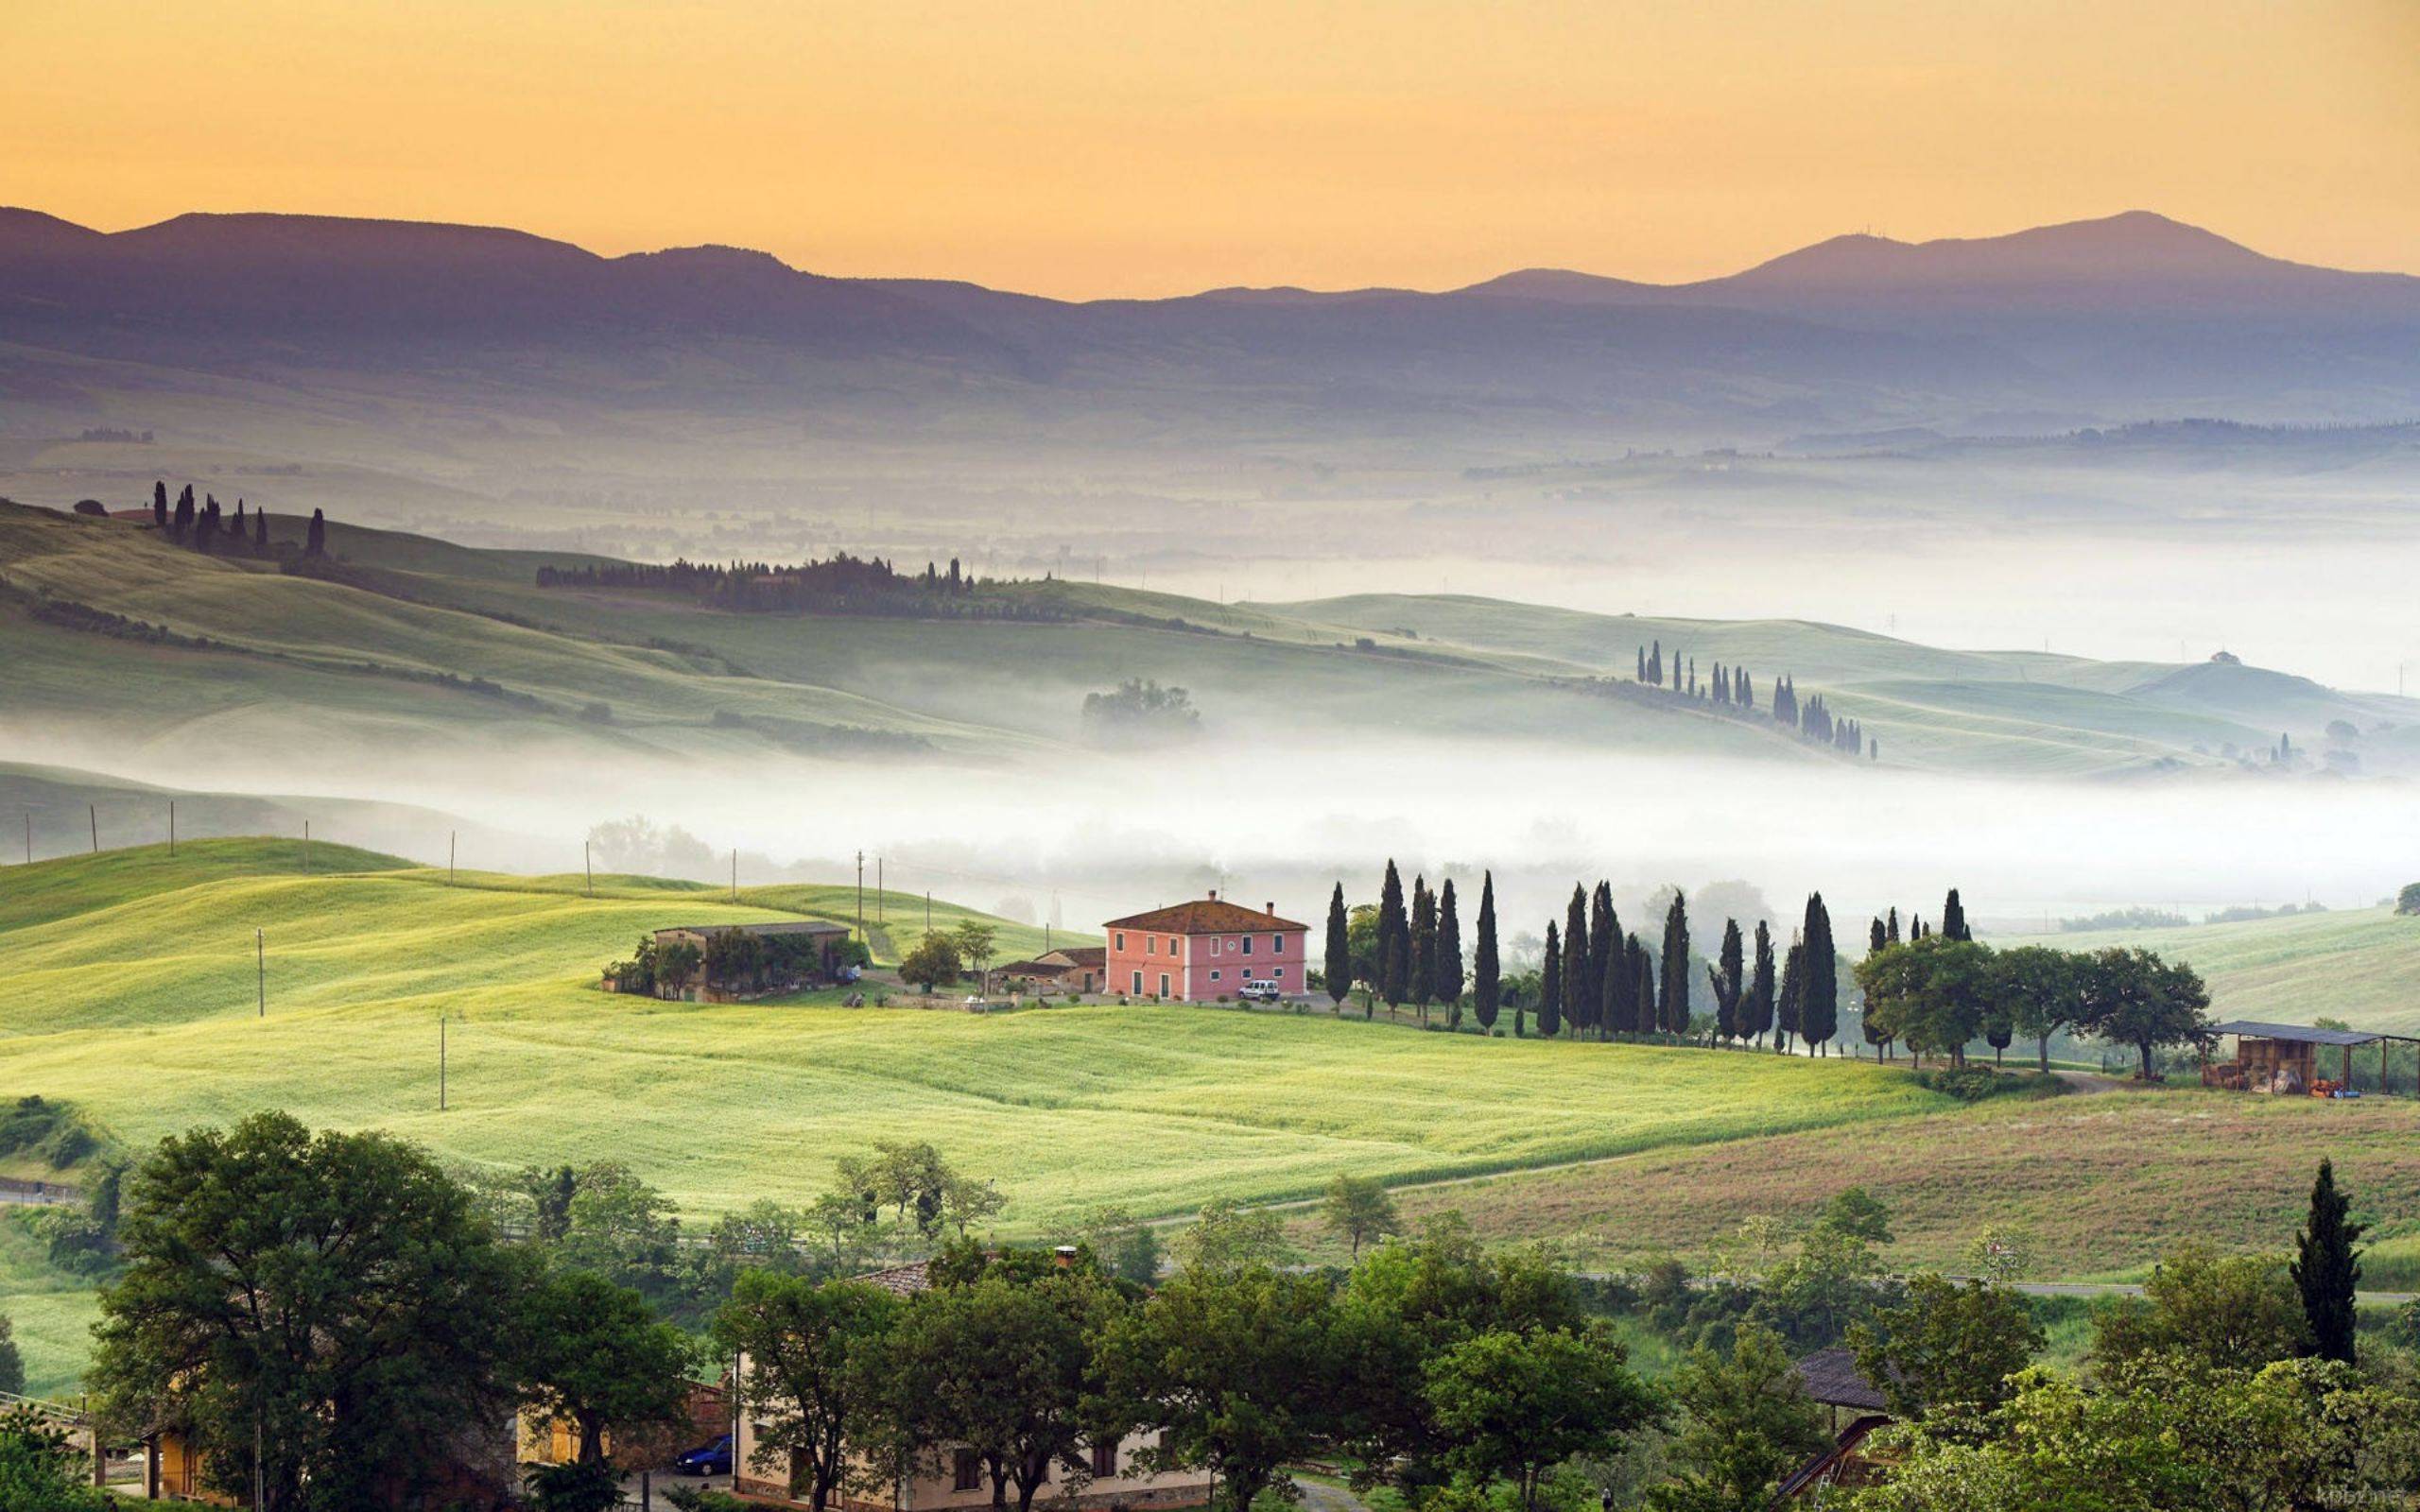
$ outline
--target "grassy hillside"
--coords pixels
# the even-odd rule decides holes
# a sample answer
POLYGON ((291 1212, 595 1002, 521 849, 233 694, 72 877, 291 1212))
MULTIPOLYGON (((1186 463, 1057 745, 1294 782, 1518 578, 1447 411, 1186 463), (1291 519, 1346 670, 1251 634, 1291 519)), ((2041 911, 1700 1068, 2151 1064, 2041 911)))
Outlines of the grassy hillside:
MULTIPOLYGON (((390 857, 318 847, 308 877, 291 841, 201 841, 7 869, 0 934, 21 1012, 0 1019, 0 1085, 64 1102, 125 1146, 274 1106, 320 1125, 390 1128, 452 1159, 498 1166, 609 1156, 627 1161, 697 1218, 767 1196, 802 1203, 821 1192, 834 1159, 883 1137, 927 1139, 1008 1195, 1007 1232, 1041 1236, 1104 1201, 1175 1215, 1212 1198, 1299 1200, 1342 1170, 1408 1184, 1458 1182, 1407 1194, 1415 1207, 1466 1206, 1489 1234, 1553 1237, 1607 1257, 1688 1249, 1753 1210, 1792 1215, 1855 1178, 1906 1209, 1914 1255, 1946 1252, 1978 1222, 2022 1220, 2061 1242, 2050 1267, 2068 1274, 2124 1270, 2162 1236, 2251 1243, 2318 1150, 2333 1150, 2397 1243, 2420 1201, 2420 1109, 2397 1102, 2343 1107, 2177 1095, 2083 1098, 1969 1109, 1874 1063, 1438 1034, 1318 1014, 1105 1005, 988 1015, 790 1002, 694 1006, 601 993, 596 970, 647 930, 685 921, 855 915, 853 886, 719 888, 641 877, 521 877, 414 868, 390 857), (2224 1202, 2166 1200, 2217 1138, 2259 1155, 2224 1202), (267 938, 268 1014, 255 1011, 254 929, 267 938), (437 1108, 439 1020, 449 1050, 447 1111, 437 1108), (2075 1172, 2106 1165, 2147 1174, 2086 1185, 2075 1172)), ((75 1287, 10 1250, 0 1254, 0 1309, 19 1318, 45 1383, 71 1377, 85 1303, 75 1287)), ((907 948, 923 925, 922 900, 889 896, 886 952, 907 948)), ((998 921, 1004 954, 1038 949, 1040 932, 998 921)), ((937 928, 971 915, 942 904, 937 928)))
POLYGON ((2180 928, 2064 934, 2041 937, 2041 942, 2077 951, 2121 944, 2146 948, 2194 966, 2211 988, 2214 1012, 2221 1017, 2307 1023, 2321 1016, 2341 1019, 2359 1027, 2409 1034, 2420 1033, 2420 918, 2396 915, 2384 906, 2180 928))
MULTIPOLYGON (((2107 663, 2031 653, 1948 651, 1808 621, 1704 621, 1592 614, 1467 596, 1367 595, 1294 604, 1228 604, 1062 579, 1015 583, 992 592, 1051 617, 1028 621, 715 612, 677 594, 531 586, 536 568, 595 560, 567 555, 481 551, 398 533, 334 526, 335 576, 284 575, 263 560, 201 556, 159 540, 135 520, 95 521, 0 505, 0 646, 27 670, 0 690, 0 714, 74 722, 147 754, 200 736, 228 750, 299 747, 330 753, 490 759, 929 753, 982 761, 1059 757, 1080 737, 1075 717, 1086 695, 1138 677, 1189 689, 1214 734, 1254 737, 1273 692, 1317 712, 1322 734, 1525 739, 1625 751, 1799 761, 1824 759, 1762 722, 1720 719, 1679 700, 1591 696, 1587 679, 1629 679, 1639 644, 1754 671, 1763 697, 1779 673, 1868 725, 1890 765, 2051 777, 2221 764, 2225 749, 2264 750, 2283 730, 2315 750, 2330 719, 2352 722, 2367 770, 2398 770, 2420 754, 2398 731, 2420 719, 2420 703, 2345 695, 2248 666, 2107 663), (62 623, 45 596, 165 630, 141 639, 62 623)), ((273 535, 290 541, 302 522, 280 515, 273 535)))

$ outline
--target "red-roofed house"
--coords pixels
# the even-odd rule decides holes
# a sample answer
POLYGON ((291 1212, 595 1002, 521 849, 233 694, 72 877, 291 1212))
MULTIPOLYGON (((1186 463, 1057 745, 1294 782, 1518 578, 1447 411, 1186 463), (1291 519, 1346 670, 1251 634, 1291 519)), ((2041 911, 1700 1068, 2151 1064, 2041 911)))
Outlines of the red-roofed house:
POLYGON ((1105 990, 1155 999, 1195 1002, 1237 997, 1247 982, 1270 981, 1287 997, 1307 994, 1306 925, 1276 916, 1273 903, 1259 911, 1223 901, 1213 890, 1208 897, 1109 921, 1102 927, 1107 936, 1105 990))

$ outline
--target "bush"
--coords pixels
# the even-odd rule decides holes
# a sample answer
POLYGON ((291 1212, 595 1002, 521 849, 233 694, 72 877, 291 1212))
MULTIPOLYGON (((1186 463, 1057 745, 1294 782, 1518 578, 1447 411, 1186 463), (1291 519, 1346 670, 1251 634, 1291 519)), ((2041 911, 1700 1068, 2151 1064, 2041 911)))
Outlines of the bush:
POLYGON ((2397 915, 2410 916, 2420 916, 2420 882, 2405 885, 2400 891, 2395 909, 2397 915))
POLYGON ((0 1156, 30 1155, 55 1170, 70 1168, 98 1152, 101 1143, 89 1127, 67 1107, 47 1101, 38 1094, 23 1096, 0 1111, 0 1156))
POLYGON ((752 1504, 729 1494, 710 1487, 671 1485, 662 1488, 663 1499, 679 1512, 749 1512, 752 1504))
POLYGON ((1971 1104, 2000 1095, 2054 1095, 2065 1090, 2065 1084, 2052 1078, 2031 1077, 2000 1072, 1987 1066, 1972 1065, 1966 1067, 1917 1072, 1914 1076, 1918 1085, 1971 1104))

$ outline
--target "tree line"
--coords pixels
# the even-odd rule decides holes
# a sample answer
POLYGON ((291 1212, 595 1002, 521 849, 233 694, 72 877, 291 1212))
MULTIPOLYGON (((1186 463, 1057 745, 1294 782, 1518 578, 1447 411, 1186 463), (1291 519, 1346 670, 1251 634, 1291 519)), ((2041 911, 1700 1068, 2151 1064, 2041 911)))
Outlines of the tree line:
POLYGON ((539 588, 621 589, 677 593, 717 609, 741 612, 859 614, 931 618, 1062 619, 1068 616, 1051 606, 994 592, 1000 585, 977 578, 954 557, 943 566, 929 560, 921 573, 901 573, 893 562, 877 557, 861 558, 843 551, 829 558, 786 564, 761 561, 643 563, 615 561, 538 568, 534 581, 539 588))
MULTIPOLYGON (((844 1494, 881 1496, 903 1474, 970 1470, 1000 1512, 1079 1491, 1099 1475, 1208 1474, 1219 1512, 1293 1499, 1292 1466, 1322 1461, 1423 1512, 1582 1512, 1590 1506, 1752 1512, 1830 1438, 1791 1356, 1843 1345, 1892 1415, 1881 1483, 1850 1492, 1852 1512, 2238 1512, 2383 1502, 2420 1484, 2420 1406, 2410 1382, 2420 1308, 2410 1308, 2366 1348, 2356 1311, 2364 1228, 2324 1161, 2290 1259, 2178 1249, 2141 1296, 2098 1304, 2083 1377, 2043 1371, 2040 1305, 2015 1292, 2023 1247, 1989 1230, 1976 1236, 1973 1277, 1891 1274, 1891 1212, 1858 1188, 1837 1193, 1800 1236, 1749 1217, 1718 1274, 1697 1279, 1671 1262, 1611 1279, 1575 1276, 1540 1248, 1486 1250, 1453 1212, 1409 1229, 1376 1183, 1339 1177, 1321 1211, 1354 1259, 1339 1269, 1301 1266, 1278 1213, 1217 1202, 1179 1236, 1169 1277, 1146 1228, 1122 1216, 1055 1252, 976 1241, 970 1228, 1001 1211, 987 1183, 968 1183, 928 1145, 890 1144, 840 1162, 821 1211, 838 1232, 884 1226, 925 1240, 925 1285, 906 1295, 848 1272, 764 1215, 714 1226, 729 1265, 686 1331, 616 1270, 650 1227, 651 1189, 612 1167, 530 1171, 504 1180, 525 1229, 510 1239, 488 1192, 392 1135, 313 1132, 283 1113, 165 1139, 128 1174, 119 1273, 103 1294, 93 1383, 104 1425, 176 1429, 201 1452, 208 1486, 278 1512, 433 1505, 467 1429, 525 1409, 572 1428, 571 1463, 533 1470, 526 1490, 540 1512, 603 1512, 619 1495, 605 1452, 681 1418, 684 1380, 746 1357, 736 1405, 756 1429, 745 1473, 826 1512, 844 1494), (1624 1314, 1685 1348, 1681 1367, 1658 1383, 1633 1369, 1614 1318, 1624 1314)), ((77 1486, 77 1457, 37 1423, 0 1418, 0 1492, 42 1512, 102 1512, 107 1497, 77 1486)))
MULTIPOLYGON (((1843 958, 1823 894, 1811 893, 1786 944, 1762 919, 1749 930, 1726 917, 1711 960, 1695 956, 1686 895, 1675 886, 1651 937, 1623 928, 1608 880, 1575 885, 1563 915, 1546 921, 1544 952, 1536 972, 1508 980, 1502 969, 1492 873, 1486 873, 1467 975, 1453 882, 1414 877, 1408 902, 1396 862, 1388 860, 1375 903, 1348 906, 1340 881, 1333 887, 1325 922, 1322 982, 1338 1012, 1358 987, 1367 1019, 1378 1004, 1416 1009, 1423 1026, 1461 1027, 1466 1005, 1479 1032, 1492 1034, 1509 1006, 1515 1037, 1708 1042, 1826 1057, 1841 1042, 1843 958), (1712 1013, 1692 1010, 1700 970, 1712 1013)), ((1965 1067, 1966 1047, 1979 1040, 2001 1053, 2019 1034, 2036 1040, 2041 1069, 2048 1072, 2049 1040, 2064 1032, 2134 1047, 2147 1077, 2157 1049, 2196 1041, 2207 1028, 2208 991, 2192 969, 2140 949, 2106 949, 2084 955, 2033 945, 1998 952, 1974 941, 1958 888, 1948 889, 1936 925, 1893 907, 1871 920, 1865 955, 1845 972, 1864 1000, 1857 1034, 1884 1059, 1899 1047, 1965 1067)))
MULTIPOLYGON (((1668 662, 1659 639, 1637 647, 1634 683, 1703 704, 1715 711, 1743 716, 1754 713, 1757 706, 1754 676, 1743 666, 1713 662, 1710 677, 1701 683, 1694 656, 1685 658, 1676 647, 1668 662)), ((1775 676, 1767 707, 1772 720, 1797 732, 1804 740, 1878 761, 1878 739, 1866 736, 1860 721, 1832 714, 1820 692, 1802 701, 1790 674, 1775 676)))
MULTIPOLYGON (((164 480, 155 480, 150 502, 151 527, 169 541, 204 554, 270 557, 278 554, 269 538, 268 512, 264 509, 247 512, 246 501, 239 497, 232 515, 225 512, 214 494, 205 493, 198 505, 193 484, 182 485, 172 505, 164 480)), ((303 555, 316 558, 324 555, 326 524, 323 510, 315 507, 306 528, 303 555)))

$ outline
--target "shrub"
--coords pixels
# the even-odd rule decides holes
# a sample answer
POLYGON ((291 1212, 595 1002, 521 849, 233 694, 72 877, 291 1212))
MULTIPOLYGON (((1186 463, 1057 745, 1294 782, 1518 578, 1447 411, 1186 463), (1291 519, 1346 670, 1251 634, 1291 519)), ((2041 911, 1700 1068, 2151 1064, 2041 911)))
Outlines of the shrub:
POLYGON ((1971 1065, 1965 1067, 1917 1072, 1914 1076, 1918 1085, 1971 1104, 1999 1095, 2040 1096, 2055 1095, 2065 1091, 2065 1084, 2053 1078, 2031 1077, 1997 1071, 1988 1066, 1971 1065))

